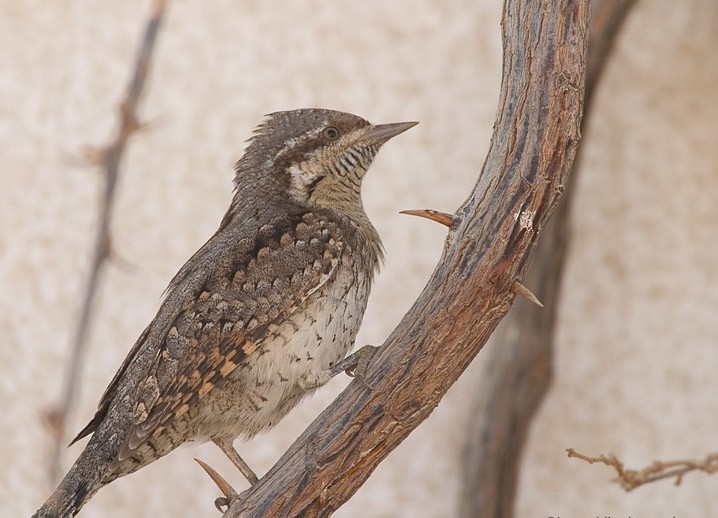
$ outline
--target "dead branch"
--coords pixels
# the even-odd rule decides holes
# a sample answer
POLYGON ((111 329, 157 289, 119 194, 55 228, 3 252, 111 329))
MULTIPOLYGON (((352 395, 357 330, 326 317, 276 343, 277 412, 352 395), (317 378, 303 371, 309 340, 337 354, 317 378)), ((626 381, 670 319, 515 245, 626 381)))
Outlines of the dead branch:
POLYGON ((258 483, 234 500, 224 517, 255 516, 328 516, 354 494, 381 461, 426 418, 479 351, 513 302, 512 284, 521 277, 539 235, 565 186, 576 151, 583 103, 588 0, 506 0, 502 22, 504 47, 503 80, 493 137, 484 167, 468 200, 455 212, 441 261, 419 298, 371 361, 364 376, 373 389, 353 381, 307 429, 258 483))
MULTIPOLYGON (((542 234, 536 253, 523 279, 528 286, 536 289, 547 308, 540 310, 524 301, 518 301, 494 334, 491 347, 483 354, 487 367, 475 393, 476 401, 468 430, 467 449, 464 459, 460 516, 512 517, 521 456, 530 424, 550 384, 554 327, 560 292, 560 285, 569 237, 569 223, 570 203, 580 158, 578 156, 573 167, 574 171, 566 184, 566 192, 542 234)), ((584 125, 588 116, 592 96, 618 30, 634 2, 630 0, 606 0, 593 3, 588 45, 584 125)))
POLYGON ((53 444, 49 470, 51 482, 56 483, 61 473, 61 459, 66 443, 66 424, 68 416, 75 403, 86 345, 88 331, 95 299, 99 284, 101 272, 106 263, 113 255, 111 235, 111 219, 115 196, 115 190, 119 175, 121 159, 127 142, 131 135, 143 127, 138 120, 136 111, 145 83, 153 50, 165 9, 165 0, 154 0, 152 14, 147 22, 134 65, 131 79, 125 94, 119 105, 120 123, 115 139, 104 148, 87 152, 86 157, 92 162, 103 167, 104 184, 100 206, 99 220, 94 241, 94 249, 85 290, 71 345, 70 357, 63 384, 62 396, 56 407, 48 411, 46 418, 53 437, 53 444))
POLYGON ((578 458, 591 464, 600 463, 613 467, 618 475, 616 481, 628 492, 642 485, 666 479, 675 478, 675 486, 680 485, 684 476, 692 471, 700 471, 710 474, 718 472, 718 452, 707 455, 705 459, 700 461, 696 460, 655 461, 650 465, 640 470, 626 469, 623 463, 614 455, 601 455, 597 457, 591 457, 579 453, 569 447, 567 451, 568 457, 578 458))

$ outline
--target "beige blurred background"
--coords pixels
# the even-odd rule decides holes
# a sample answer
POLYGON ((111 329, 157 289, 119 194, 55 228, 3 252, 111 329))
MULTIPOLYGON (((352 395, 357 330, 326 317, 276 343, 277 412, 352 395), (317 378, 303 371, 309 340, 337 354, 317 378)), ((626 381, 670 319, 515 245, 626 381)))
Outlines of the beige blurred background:
MULTIPOLYGON (((495 113, 500 79, 500 0, 340 1, 179 0, 172 3, 162 31, 141 115, 155 125, 132 141, 123 164, 113 229, 117 251, 133 267, 107 269, 95 314, 78 405, 71 417, 71 431, 77 431, 91 416, 101 392, 156 308, 169 278, 215 229, 231 197, 232 165, 262 113, 313 105, 355 112, 377 123, 420 119, 420 125, 385 146, 364 186, 367 210, 385 241, 388 261, 375 286, 358 343, 381 343, 420 291, 439 257, 445 232, 433 223, 398 215, 400 209, 429 207, 450 212, 463 201, 483 162, 495 113)), ((605 72, 585 139, 585 159, 573 210, 574 234, 560 309, 555 382, 531 432, 518 494, 517 517, 706 517, 718 514, 717 476, 689 475, 679 488, 666 481, 626 494, 611 482, 612 470, 565 457, 567 446, 591 454, 614 452, 634 468, 658 459, 698 457, 716 449, 718 338, 718 102, 718 4, 711 0, 643 0, 631 14, 605 72)), ((47 476, 49 438, 39 416, 58 397, 90 254, 100 183, 98 171, 78 164, 84 147, 107 143, 149 6, 147 1, 76 1, 0 0, 0 325, 4 333, 0 347, 0 516, 28 516, 50 492, 47 476)), ((336 517, 455 517, 467 416, 482 369, 481 354, 433 413, 381 466, 336 517)), ((241 489, 244 480, 212 445, 183 448, 138 473, 105 487, 84 509, 82 516, 217 516, 211 502, 219 492, 191 458, 202 457, 241 489)), ((315 415, 349 382, 342 376, 295 411, 270 434, 236 446, 258 473, 264 473, 315 415)), ((63 460, 68 467, 82 446, 74 446, 63 460)))

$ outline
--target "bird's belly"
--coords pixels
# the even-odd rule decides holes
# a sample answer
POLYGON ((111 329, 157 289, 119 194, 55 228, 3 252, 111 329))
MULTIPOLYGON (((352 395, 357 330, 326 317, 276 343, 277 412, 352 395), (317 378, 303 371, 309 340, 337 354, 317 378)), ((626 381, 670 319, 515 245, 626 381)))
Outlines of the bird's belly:
POLYGON ((203 412, 208 436, 236 437, 240 435, 249 438, 276 425, 303 397, 315 391, 303 389, 307 379, 316 379, 344 357, 352 347, 361 323, 369 292, 369 280, 359 280, 350 273, 338 272, 337 277, 307 299, 299 309, 259 346, 257 351, 244 364, 239 366, 224 384, 213 389, 203 412))

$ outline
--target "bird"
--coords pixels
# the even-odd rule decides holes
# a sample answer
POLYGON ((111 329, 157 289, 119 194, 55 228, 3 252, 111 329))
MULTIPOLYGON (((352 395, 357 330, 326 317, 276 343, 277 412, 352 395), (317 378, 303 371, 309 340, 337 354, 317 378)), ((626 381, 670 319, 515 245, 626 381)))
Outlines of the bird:
POLYGON ((256 128, 235 168, 234 191, 230 206, 215 233, 178 271, 166 290, 157 313, 139 337, 102 396, 95 415, 70 444, 91 435, 90 440, 62 481, 33 517, 60 518, 74 516, 100 488, 151 463, 187 441, 213 441, 253 485, 258 478, 233 447, 235 438, 249 439, 277 424, 300 400, 329 381, 347 362, 366 308, 371 285, 383 259, 383 245, 364 208, 361 195, 362 180, 380 148, 388 140, 416 125, 417 121, 374 125, 359 116, 334 110, 307 108, 271 113, 256 128))

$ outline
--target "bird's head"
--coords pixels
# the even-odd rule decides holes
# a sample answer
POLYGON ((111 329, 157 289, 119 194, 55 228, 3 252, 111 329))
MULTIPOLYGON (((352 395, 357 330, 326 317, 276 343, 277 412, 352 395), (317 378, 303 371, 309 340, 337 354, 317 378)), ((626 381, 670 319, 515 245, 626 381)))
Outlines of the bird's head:
POLYGON ((257 197, 265 202, 291 202, 312 209, 320 208, 336 210, 353 219, 365 218, 361 197, 361 183, 380 147, 388 140, 414 126, 418 122, 408 122, 374 125, 360 117, 344 112, 320 109, 301 109, 270 114, 256 130, 244 155, 237 164, 235 181, 238 196, 234 199, 240 203, 242 198, 257 197))

